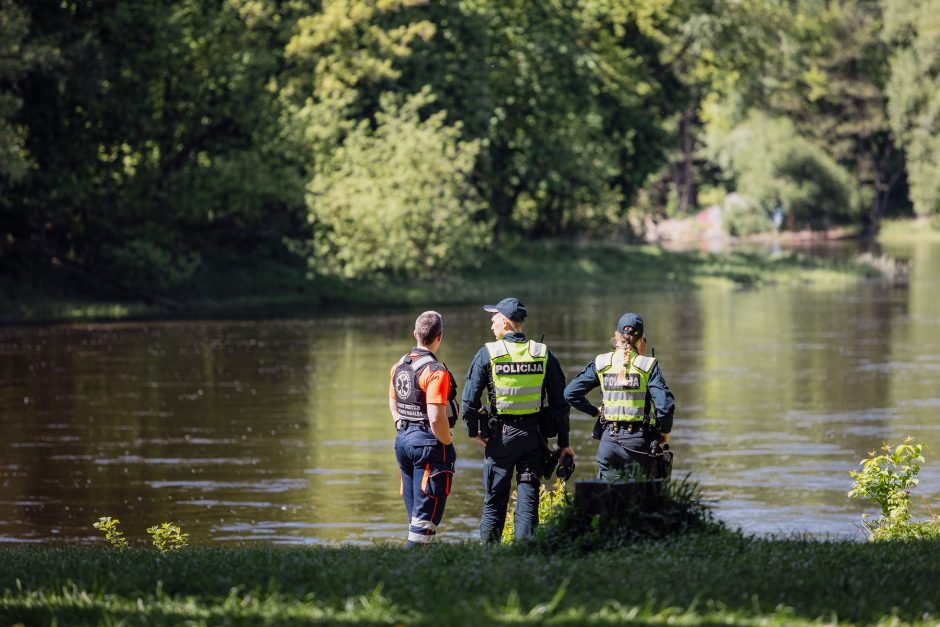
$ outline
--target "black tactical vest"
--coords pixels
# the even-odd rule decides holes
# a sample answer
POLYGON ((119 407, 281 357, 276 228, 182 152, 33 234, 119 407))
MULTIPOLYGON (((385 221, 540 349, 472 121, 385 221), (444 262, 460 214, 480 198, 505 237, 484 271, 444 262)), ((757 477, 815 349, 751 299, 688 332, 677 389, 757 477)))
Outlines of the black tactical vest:
POLYGON ((394 388, 399 416, 404 420, 413 421, 428 421, 426 393, 419 385, 419 378, 424 369, 429 367, 435 370, 446 370, 450 376, 450 389, 448 393, 447 416, 451 427, 455 426, 457 417, 456 394, 456 389, 453 376, 442 362, 437 361, 433 354, 422 350, 418 355, 413 357, 410 352, 400 359, 393 374, 392 381, 394 388))

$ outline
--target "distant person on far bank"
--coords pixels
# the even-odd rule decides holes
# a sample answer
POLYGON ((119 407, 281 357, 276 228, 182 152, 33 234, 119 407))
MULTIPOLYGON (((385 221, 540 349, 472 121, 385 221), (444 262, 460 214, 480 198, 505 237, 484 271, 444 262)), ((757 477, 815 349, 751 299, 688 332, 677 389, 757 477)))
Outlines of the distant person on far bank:
POLYGON ((417 345, 392 367, 389 391, 389 407, 398 433, 395 445, 401 480, 401 491, 409 524, 406 546, 411 547, 428 544, 434 539, 442 519, 455 468, 456 453, 450 429, 455 423, 457 414, 455 381, 448 369, 435 355, 442 342, 443 322, 440 313, 427 310, 416 319, 413 334, 417 345))
POLYGON ((566 399, 574 408, 598 419, 594 435, 600 442, 597 455, 600 478, 615 479, 626 476, 651 475, 654 469, 653 462, 661 444, 667 443, 672 428, 675 402, 655 357, 645 355, 646 341, 643 318, 635 313, 625 313, 620 318, 611 341, 613 351, 597 355, 567 386, 564 393, 566 399), (586 399, 586 394, 597 387, 601 387, 602 407, 596 407, 586 399))
POLYGON ((484 310, 492 313, 491 327, 495 340, 484 345, 475 356, 469 369, 462 399, 463 415, 469 436, 485 446, 483 477, 484 499, 480 528, 483 543, 500 542, 505 522, 514 473, 516 480, 517 499, 514 514, 514 536, 516 540, 531 536, 538 523, 538 505, 541 474, 552 471, 547 439, 556 435, 561 457, 575 458, 569 443, 569 407, 563 396, 565 378, 559 363, 545 344, 527 339, 523 331, 527 309, 517 298, 505 298, 495 305, 484 305, 484 310), (483 408, 483 393, 489 409, 483 408))

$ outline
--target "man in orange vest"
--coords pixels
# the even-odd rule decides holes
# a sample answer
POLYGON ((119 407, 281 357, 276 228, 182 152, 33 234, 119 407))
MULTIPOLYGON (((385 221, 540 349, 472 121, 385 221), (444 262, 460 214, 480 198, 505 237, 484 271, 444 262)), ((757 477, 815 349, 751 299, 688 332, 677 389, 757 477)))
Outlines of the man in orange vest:
POLYGON ((453 376, 435 354, 442 342, 443 322, 440 313, 428 310, 417 317, 413 334, 417 344, 392 367, 389 391, 389 408, 397 429, 396 454, 400 469, 401 489, 409 524, 406 546, 411 547, 428 544, 435 538, 451 488, 456 456, 450 429, 456 421, 456 387, 453 376))

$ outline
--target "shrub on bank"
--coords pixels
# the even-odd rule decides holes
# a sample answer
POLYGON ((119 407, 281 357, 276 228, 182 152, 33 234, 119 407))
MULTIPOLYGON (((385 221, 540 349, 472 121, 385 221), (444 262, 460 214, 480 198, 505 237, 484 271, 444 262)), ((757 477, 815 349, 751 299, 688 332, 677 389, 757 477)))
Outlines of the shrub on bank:
POLYGON ((600 514, 589 515, 572 499, 560 503, 549 522, 540 527, 535 538, 535 545, 551 552, 562 550, 579 553, 620 548, 644 541, 663 540, 688 534, 729 533, 725 525, 716 519, 709 505, 704 501, 699 485, 685 478, 666 481, 658 495, 630 501, 604 515, 600 514))
MULTIPOLYGON (((857 221, 861 208, 868 200, 858 188, 851 174, 823 150, 801 135, 790 120, 752 113, 748 119, 727 133, 717 133, 708 139, 707 155, 721 165, 730 185, 757 207, 771 208, 780 203, 787 216, 786 227, 796 231, 805 228, 821 230, 837 225, 851 224, 857 221)), ((739 218, 741 228, 758 229, 756 214, 744 212, 739 218)))
POLYGON ((868 532, 870 541, 940 538, 940 519, 931 511, 932 521, 910 523, 910 490, 920 482, 917 476, 925 459, 922 453, 926 446, 922 443, 915 443, 913 438, 909 436, 897 447, 885 442, 881 449, 884 453, 878 456, 874 450, 869 452, 869 457, 860 462, 861 470, 849 473, 855 480, 848 497, 864 497, 881 508, 881 516, 873 520, 868 513, 862 514, 862 527, 868 532))
POLYGON ((940 540, 940 520, 935 519, 930 521, 909 523, 904 525, 900 525, 888 526, 877 529, 869 538, 873 541, 906 540, 940 540))
MULTIPOLYGON (((586 552, 624 547, 636 542, 665 539, 679 534, 727 532, 725 526, 715 518, 710 506, 703 500, 699 485, 685 478, 667 481, 659 494, 638 498, 610 511, 607 515, 589 515, 580 508, 564 482, 558 479, 551 490, 541 485, 539 507, 539 525, 532 542, 523 544, 537 550, 543 550, 550 553, 559 550, 572 550, 576 552, 586 552)), ((514 506, 508 511, 502 537, 503 544, 513 543, 514 506)))

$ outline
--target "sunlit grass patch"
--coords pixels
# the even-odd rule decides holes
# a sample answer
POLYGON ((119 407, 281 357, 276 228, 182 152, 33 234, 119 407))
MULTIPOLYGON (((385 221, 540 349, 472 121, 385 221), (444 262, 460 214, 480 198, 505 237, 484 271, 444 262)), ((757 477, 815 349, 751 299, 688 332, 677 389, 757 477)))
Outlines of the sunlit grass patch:
POLYGON ((221 625, 391 624, 455 626, 500 624, 609 625, 629 623, 668 624, 933 624, 940 615, 940 541, 914 540, 903 542, 827 542, 804 538, 760 539, 725 530, 712 533, 684 532, 661 538, 626 541, 597 550, 558 550, 536 541, 488 548, 475 543, 433 545, 421 551, 389 546, 361 547, 197 547, 164 555, 148 549, 42 548, 0 548, 0 624, 36 624, 221 625))
POLYGON ((889 220, 884 220, 881 224, 877 239, 882 242, 907 241, 940 241, 940 219, 934 218, 897 219, 889 220))

